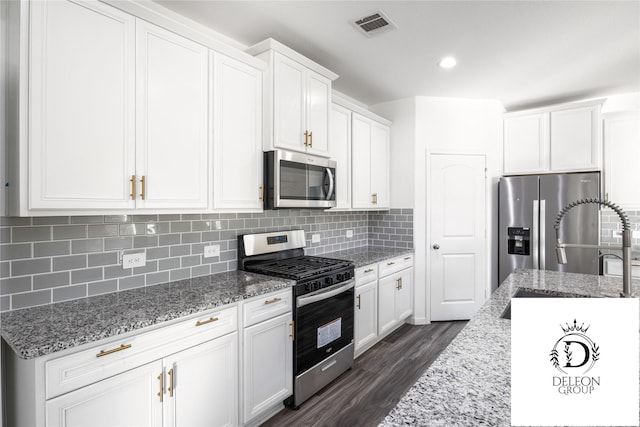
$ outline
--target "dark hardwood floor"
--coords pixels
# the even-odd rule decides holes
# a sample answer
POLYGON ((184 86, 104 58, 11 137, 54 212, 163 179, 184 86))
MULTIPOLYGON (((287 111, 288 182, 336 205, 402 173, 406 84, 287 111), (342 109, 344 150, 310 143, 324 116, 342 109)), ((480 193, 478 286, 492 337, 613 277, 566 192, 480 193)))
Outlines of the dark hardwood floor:
POLYGON ((376 426, 397 403, 400 399, 467 323, 465 320, 453 322, 435 322, 429 325, 418 326, 404 325, 385 338, 356 360, 353 368, 324 389, 301 405, 300 410, 284 409, 262 425, 267 427, 304 426, 343 427, 376 426))

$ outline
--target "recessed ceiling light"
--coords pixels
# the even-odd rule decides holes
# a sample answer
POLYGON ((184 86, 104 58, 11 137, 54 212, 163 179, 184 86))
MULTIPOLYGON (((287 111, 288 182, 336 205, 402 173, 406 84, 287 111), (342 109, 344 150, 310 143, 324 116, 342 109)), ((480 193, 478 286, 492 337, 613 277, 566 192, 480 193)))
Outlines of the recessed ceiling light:
POLYGON ((457 63, 457 61, 454 57, 448 56, 449 57, 445 57, 440 60, 439 65, 442 68, 447 69, 455 67, 457 63))

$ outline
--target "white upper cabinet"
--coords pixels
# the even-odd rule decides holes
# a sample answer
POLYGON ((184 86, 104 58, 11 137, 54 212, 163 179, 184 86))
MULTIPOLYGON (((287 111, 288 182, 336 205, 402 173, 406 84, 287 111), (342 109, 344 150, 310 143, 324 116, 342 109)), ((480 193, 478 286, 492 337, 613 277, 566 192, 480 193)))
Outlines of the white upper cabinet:
POLYGON ((332 110, 330 132, 330 150, 331 158, 336 161, 336 208, 341 209, 347 209, 351 208, 351 111, 337 104, 333 104, 332 110))
POLYGON ((600 156, 601 148, 601 139, 599 130, 600 112, 600 104, 579 108, 573 108, 550 112, 550 170, 555 171, 568 171, 601 168, 600 156))
MULTIPOLYGON (((72 209, 134 208, 135 202, 131 199, 128 179, 135 173, 135 18, 100 2, 39 1, 30 3, 29 98, 29 148, 28 167, 22 168, 21 185, 28 185, 28 203, 22 203, 20 214, 25 214, 28 209, 72 209)), ((25 151, 27 142, 25 137, 21 142, 25 151)))
POLYGON ((262 210, 262 187, 263 183, 262 168, 262 71, 239 61, 217 53, 211 53, 211 61, 214 65, 213 78, 213 109, 214 123, 213 137, 214 209, 223 209, 262 210))
POLYGON ((504 174, 514 174, 526 172, 544 172, 548 167, 548 147, 549 143, 548 122, 548 118, 547 114, 532 114, 510 118, 505 118, 504 123, 504 174))
POLYGON ((139 194, 136 207, 147 208, 208 208, 208 140, 207 136, 208 122, 208 48, 145 21, 137 20, 136 134, 136 172, 139 182, 139 194))
POLYGON ((266 81, 264 105, 265 119, 263 147, 266 152, 278 148, 330 157, 329 134, 329 120, 331 108, 331 82, 339 76, 278 42, 272 39, 268 39, 248 49, 247 52, 266 61, 269 65, 266 81))
POLYGON ((640 163, 640 112, 634 111, 609 115, 604 118, 604 136, 605 164, 604 171, 605 197, 625 209, 634 210, 640 210, 640 185, 638 185, 638 167, 640 163))
POLYGON ((600 129, 600 113, 602 100, 567 104, 546 108, 506 114, 504 120, 504 140, 503 149, 504 161, 503 170, 504 174, 563 172, 590 170, 598 170, 602 168, 602 139, 600 129))
POLYGON ((389 158, 390 132, 389 127, 356 113, 352 113, 352 205, 354 209, 389 209, 389 158))

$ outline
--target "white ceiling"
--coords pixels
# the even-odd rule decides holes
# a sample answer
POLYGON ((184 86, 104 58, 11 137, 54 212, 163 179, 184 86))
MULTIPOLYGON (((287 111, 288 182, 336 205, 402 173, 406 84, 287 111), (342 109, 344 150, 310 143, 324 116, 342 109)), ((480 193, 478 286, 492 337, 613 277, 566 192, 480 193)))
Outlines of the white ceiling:
POLYGON ((640 91, 640 1, 339 1, 226 1, 156 0, 161 4, 248 46, 272 37, 340 75, 333 88, 366 104, 372 104, 419 95, 430 96, 499 99, 508 109, 628 92, 640 91), (357 31, 349 22, 377 10, 383 10, 399 29, 367 38, 357 31), (436 64, 444 55, 455 55, 459 65, 451 70, 440 69, 436 64))

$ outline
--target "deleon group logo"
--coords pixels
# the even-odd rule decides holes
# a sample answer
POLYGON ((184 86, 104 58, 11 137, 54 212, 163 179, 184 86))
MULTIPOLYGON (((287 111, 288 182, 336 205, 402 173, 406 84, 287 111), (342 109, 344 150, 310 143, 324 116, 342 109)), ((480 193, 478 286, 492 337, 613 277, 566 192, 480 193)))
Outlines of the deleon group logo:
POLYGON ((586 376, 600 358, 600 348, 587 334, 590 325, 585 328, 583 322, 579 327, 575 318, 572 325, 566 323, 566 327, 561 325, 564 335, 555 342, 550 354, 550 361, 554 368, 564 375, 552 377, 552 386, 557 389, 558 393, 565 395, 584 394, 591 394, 600 384, 600 376, 586 376))

